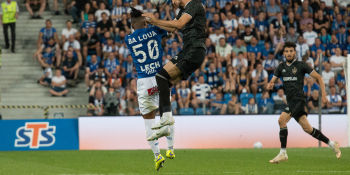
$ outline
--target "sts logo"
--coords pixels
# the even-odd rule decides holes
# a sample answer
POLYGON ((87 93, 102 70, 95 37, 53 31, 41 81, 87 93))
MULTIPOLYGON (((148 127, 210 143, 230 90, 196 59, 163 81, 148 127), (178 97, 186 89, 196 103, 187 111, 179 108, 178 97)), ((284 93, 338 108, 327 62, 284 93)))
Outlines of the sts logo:
POLYGON ((26 122, 25 125, 17 129, 16 136, 17 134, 17 138, 15 141, 15 147, 28 147, 32 149, 37 149, 40 147, 45 147, 52 146, 55 142, 55 136, 54 136, 56 128, 55 126, 49 126, 49 122, 26 122))

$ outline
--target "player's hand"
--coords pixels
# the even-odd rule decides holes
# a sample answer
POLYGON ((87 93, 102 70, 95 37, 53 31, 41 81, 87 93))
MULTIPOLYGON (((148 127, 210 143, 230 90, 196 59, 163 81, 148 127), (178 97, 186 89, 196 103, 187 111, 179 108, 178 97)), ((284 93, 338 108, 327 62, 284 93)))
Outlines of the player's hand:
POLYGON ((152 14, 154 13, 145 13, 141 15, 145 17, 147 22, 151 24, 152 24, 158 19, 152 14))
POLYGON ((271 82, 269 83, 268 83, 266 88, 268 89, 266 90, 272 90, 274 86, 274 84, 275 83, 271 82))
POLYGON ((328 102, 328 100, 325 95, 322 95, 322 103, 327 104, 328 102))

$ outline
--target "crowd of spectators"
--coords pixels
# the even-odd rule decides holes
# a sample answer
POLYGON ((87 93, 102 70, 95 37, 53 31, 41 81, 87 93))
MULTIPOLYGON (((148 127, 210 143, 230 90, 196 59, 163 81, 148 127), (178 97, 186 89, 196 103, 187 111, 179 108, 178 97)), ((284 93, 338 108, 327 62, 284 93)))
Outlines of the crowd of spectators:
MULTIPOLYGON (((206 8, 207 25, 206 56, 201 68, 191 75, 189 79, 178 84, 171 89, 171 103, 174 114, 279 114, 286 105, 286 97, 283 90, 283 84, 281 80, 275 83, 274 89, 268 92, 265 88, 278 64, 283 60, 282 49, 285 42, 293 42, 297 44, 296 51, 298 60, 307 62, 311 67, 320 72, 325 81, 328 101, 327 105, 322 103, 322 112, 327 113, 346 113, 346 91, 343 65, 347 55, 350 51, 350 2, 346 0, 209 0, 202 1, 206 8)), ((73 87, 81 80, 85 82, 89 96, 89 103, 95 107, 88 110, 89 115, 139 115, 136 90, 136 72, 132 59, 123 39, 132 31, 130 21, 129 9, 130 5, 145 12, 151 12, 161 19, 172 20, 176 15, 179 9, 173 9, 170 3, 156 8, 147 0, 78 0, 65 3, 65 11, 71 15, 74 20, 66 22, 67 27, 61 31, 57 31, 50 20, 46 20, 46 26, 40 30, 38 41, 38 51, 34 54, 45 72, 38 82, 44 85, 51 85, 51 94, 55 96, 62 96, 68 93, 66 86, 73 87), (58 70, 52 78, 52 73, 54 69, 58 70)), ((319 86, 314 79, 307 75, 304 82, 304 90, 310 112, 314 113, 318 111, 319 86)), ((165 64, 182 49, 182 35, 179 31, 168 35, 164 47, 163 64, 165 64)))

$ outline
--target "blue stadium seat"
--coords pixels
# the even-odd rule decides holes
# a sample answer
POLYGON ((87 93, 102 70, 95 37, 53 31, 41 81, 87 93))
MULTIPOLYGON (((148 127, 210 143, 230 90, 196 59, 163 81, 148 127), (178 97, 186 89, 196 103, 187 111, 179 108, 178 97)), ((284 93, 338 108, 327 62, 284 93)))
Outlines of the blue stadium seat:
POLYGON ((180 115, 194 115, 194 111, 193 108, 181 108, 179 112, 180 115))
POLYGON ((240 96, 240 101, 242 106, 246 106, 244 105, 248 104, 250 98, 254 98, 253 94, 247 93, 241 93, 240 96))
POLYGON ((262 93, 257 93, 255 97, 256 104, 257 103, 258 103, 262 97, 262 93))
POLYGON ((224 96, 224 100, 226 104, 231 100, 232 94, 228 93, 225 93, 224 96))
POLYGON ((202 108, 197 108, 196 111, 196 115, 204 115, 204 109, 202 108))

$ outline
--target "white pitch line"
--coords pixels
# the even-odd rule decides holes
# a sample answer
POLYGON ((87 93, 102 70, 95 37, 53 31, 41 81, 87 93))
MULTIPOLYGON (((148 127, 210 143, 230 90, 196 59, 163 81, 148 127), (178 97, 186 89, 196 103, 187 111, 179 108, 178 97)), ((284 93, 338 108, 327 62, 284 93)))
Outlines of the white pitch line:
POLYGON ((306 171, 300 170, 295 172, 300 173, 350 173, 350 171, 331 171, 333 170, 327 171, 328 170, 324 171, 306 171))

